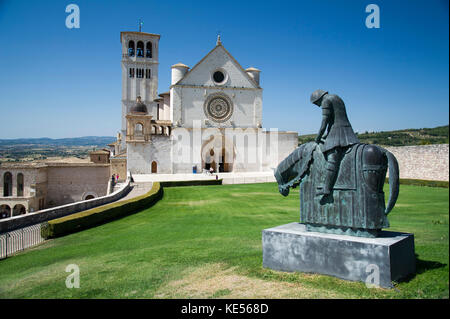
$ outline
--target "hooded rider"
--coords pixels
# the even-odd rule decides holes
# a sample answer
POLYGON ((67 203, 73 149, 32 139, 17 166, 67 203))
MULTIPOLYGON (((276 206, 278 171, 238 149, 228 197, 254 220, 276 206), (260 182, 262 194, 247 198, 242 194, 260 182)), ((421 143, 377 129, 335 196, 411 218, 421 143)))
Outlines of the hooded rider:
POLYGON ((340 97, 319 89, 313 92, 310 99, 312 103, 322 108, 322 113, 323 117, 321 126, 315 141, 317 144, 322 143, 322 138, 324 143, 321 149, 327 162, 326 166, 324 187, 315 194, 326 196, 330 194, 336 179, 339 166, 345 152, 349 146, 360 143, 352 128, 347 116, 344 102, 340 97), (324 135, 326 129, 327 133, 324 135))

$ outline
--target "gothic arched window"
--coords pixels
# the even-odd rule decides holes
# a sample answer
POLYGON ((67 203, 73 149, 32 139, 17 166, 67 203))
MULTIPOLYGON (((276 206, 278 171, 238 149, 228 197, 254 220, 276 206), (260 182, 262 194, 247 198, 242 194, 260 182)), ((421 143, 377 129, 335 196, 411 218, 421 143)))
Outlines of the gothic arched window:
POLYGON ((152 58, 152 42, 147 42, 146 45, 146 58, 152 58))
POLYGON ((128 48, 128 56, 133 57, 135 54, 135 46, 134 41, 129 41, 128 48))
POLYGON ((137 52, 137 57, 144 57, 144 43, 142 41, 138 41, 140 42, 137 42, 137 47, 136 54, 137 52))

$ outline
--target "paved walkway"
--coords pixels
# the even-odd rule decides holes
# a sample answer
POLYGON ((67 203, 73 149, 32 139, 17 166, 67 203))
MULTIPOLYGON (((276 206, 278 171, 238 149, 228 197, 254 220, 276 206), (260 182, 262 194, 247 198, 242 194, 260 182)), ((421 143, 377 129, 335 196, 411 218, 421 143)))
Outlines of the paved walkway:
POLYGON ((220 173, 211 175, 202 173, 194 174, 133 174, 134 181, 139 183, 161 181, 175 181, 198 180, 212 180, 216 179, 217 174, 219 179, 223 179, 223 184, 238 184, 255 183, 276 182, 273 172, 269 171, 267 172, 256 172, 234 173, 220 173))
POLYGON ((152 187, 153 183, 151 182, 135 182, 130 184, 132 188, 131 191, 124 197, 118 200, 117 202, 130 199, 144 194, 148 192, 152 187))

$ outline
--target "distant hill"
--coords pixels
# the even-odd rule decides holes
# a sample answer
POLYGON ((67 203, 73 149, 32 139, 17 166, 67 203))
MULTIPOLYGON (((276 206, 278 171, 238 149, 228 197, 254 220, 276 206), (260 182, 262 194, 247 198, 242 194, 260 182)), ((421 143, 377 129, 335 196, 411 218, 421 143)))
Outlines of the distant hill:
MULTIPOLYGON (((432 128, 410 129, 397 130, 393 131, 371 132, 360 133, 356 135, 362 143, 375 144, 389 146, 402 146, 417 145, 440 144, 449 144, 449 125, 432 128)), ((299 144, 301 144, 315 140, 316 134, 300 135, 299 138, 299 144)))
POLYGON ((116 139, 115 137, 105 136, 85 136, 87 137, 65 138, 58 139, 46 138, 31 138, 9 139, 0 139, 0 146, 10 145, 8 146, 17 145, 25 145, 60 146, 94 146, 103 147, 115 141, 116 139))

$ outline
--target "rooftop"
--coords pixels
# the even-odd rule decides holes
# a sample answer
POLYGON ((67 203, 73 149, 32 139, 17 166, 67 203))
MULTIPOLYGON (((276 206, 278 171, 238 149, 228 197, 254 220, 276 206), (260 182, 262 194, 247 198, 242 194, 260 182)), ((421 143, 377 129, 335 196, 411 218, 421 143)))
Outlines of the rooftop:
POLYGON ((129 31, 123 31, 120 36, 120 40, 122 43, 122 35, 125 34, 144 35, 142 36, 157 37, 159 40, 160 36, 159 34, 147 33, 143 32, 129 31))
POLYGON ((179 62, 179 63, 172 65, 172 68, 176 67, 180 67, 189 68, 188 66, 184 64, 179 62))

